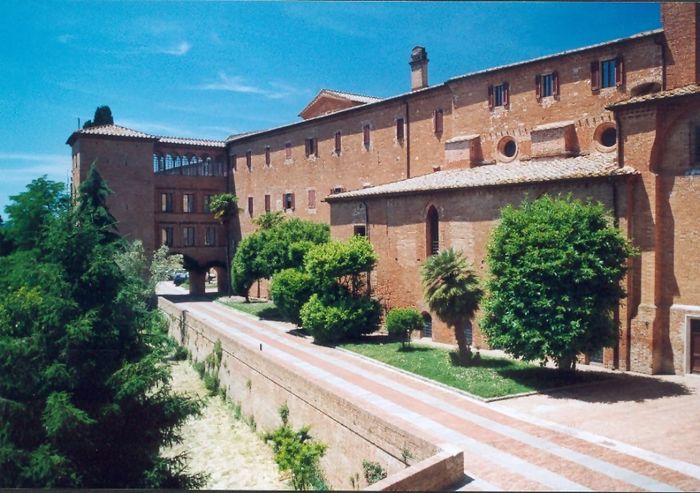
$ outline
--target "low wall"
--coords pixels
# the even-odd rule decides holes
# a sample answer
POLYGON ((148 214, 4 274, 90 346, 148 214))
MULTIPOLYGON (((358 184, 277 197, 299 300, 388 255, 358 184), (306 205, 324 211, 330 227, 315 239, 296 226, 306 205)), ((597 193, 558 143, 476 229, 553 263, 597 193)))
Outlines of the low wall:
POLYGON ((335 489, 349 489, 366 486, 362 468, 363 460, 378 462, 390 475, 380 483, 382 489, 403 489, 442 490, 463 478, 463 454, 446 453, 442 448, 374 415, 344 398, 298 375, 267 357, 264 351, 255 351, 189 313, 182 311, 176 304, 159 297, 159 307, 169 317, 169 334, 190 351, 193 359, 201 362, 210 354, 217 340, 221 341, 223 352, 219 379, 230 400, 240 402, 243 414, 254 417, 259 430, 271 431, 282 424, 278 414, 279 407, 286 403, 289 409, 289 421, 296 428, 310 424, 312 435, 329 446, 321 463, 329 484, 335 489), (391 487, 395 480, 400 487, 391 487))

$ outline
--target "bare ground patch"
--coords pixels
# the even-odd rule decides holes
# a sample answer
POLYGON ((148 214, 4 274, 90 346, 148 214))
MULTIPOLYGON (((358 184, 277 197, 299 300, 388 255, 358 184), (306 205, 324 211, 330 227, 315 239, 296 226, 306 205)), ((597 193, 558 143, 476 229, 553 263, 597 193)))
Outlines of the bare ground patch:
POLYGON ((192 473, 203 472, 209 474, 210 479, 205 489, 259 489, 272 490, 289 489, 288 485, 281 478, 271 450, 262 440, 243 423, 233 417, 230 409, 220 397, 207 397, 206 389, 189 362, 183 361, 174 364, 172 368, 172 386, 175 391, 196 395, 205 399, 206 405, 200 417, 189 420, 182 429, 183 443, 162 451, 164 455, 171 456, 185 451, 189 454, 188 464, 192 473))

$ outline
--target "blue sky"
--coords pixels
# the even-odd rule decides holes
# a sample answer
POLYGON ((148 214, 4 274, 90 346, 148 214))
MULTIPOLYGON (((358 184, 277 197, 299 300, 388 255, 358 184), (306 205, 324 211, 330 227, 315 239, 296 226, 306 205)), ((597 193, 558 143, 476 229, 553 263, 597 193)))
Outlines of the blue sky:
POLYGON ((384 97, 409 91, 409 54, 415 44, 427 47, 431 85, 461 74, 618 38, 661 27, 658 3, 504 3, 322 2, 149 2, 43 1, 5 0, 0 41, 0 212, 13 194, 20 193, 31 180, 46 173, 51 179, 65 181, 70 167, 70 149, 64 142, 81 121, 91 118, 97 105, 110 105, 116 123, 154 134, 223 139, 231 133, 267 128, 297 121, 299 112, 322 87, 384 97))

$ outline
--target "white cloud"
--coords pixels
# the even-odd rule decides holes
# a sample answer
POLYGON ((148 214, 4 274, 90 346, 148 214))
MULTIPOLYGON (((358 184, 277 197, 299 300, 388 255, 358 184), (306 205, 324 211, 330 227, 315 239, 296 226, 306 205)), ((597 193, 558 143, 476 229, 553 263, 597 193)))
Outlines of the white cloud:
POLYGON ((218 79, 212 82, 201 84, 196 89, 207 90, 215 90, 249 94, 258 94, 266 97, 270 99, 279 99, 294 95, 300 92, 295 88, 279 82, 269 82, 270 89, 263 87, 250 84, 241 76, 230 76, 222 71, 218 73, 218 79))
POLYGON ((61 181, 65 180, 66 174, 70 169, 71 165, 71 160, 70 153, 62 154, 43 154, 21 153, 6 153, 0 152, 0 172, 2 175, 3 184, 28 182, 43 175, 48 175, 49 179, 61 181))
POLYGON ((183 41, 173 47, 163 48, 155 51, 159 53, 167 54, 177 56, 182 56, 188 53, 192 47, 191 44, 185 41, 183 41))

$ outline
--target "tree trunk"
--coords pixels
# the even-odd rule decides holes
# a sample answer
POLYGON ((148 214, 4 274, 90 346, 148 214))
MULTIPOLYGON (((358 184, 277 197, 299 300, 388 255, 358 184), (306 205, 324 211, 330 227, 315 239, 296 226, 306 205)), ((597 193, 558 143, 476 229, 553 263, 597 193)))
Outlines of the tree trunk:
POLYGON ((568 373, 572 374, 575 372, 576 360, 576 354, 571 355, 566 355, 558 359, 557 363, 558 369, 561 373, 568 373))
POLYGON ((461 328, 461 324, 455 323, 453 326, 454 331, 457 342, 460 361, 462 364, 466 364, 470 361, 471 353, 470 348, 466 341, 466 337, 463 330, 461 328))

